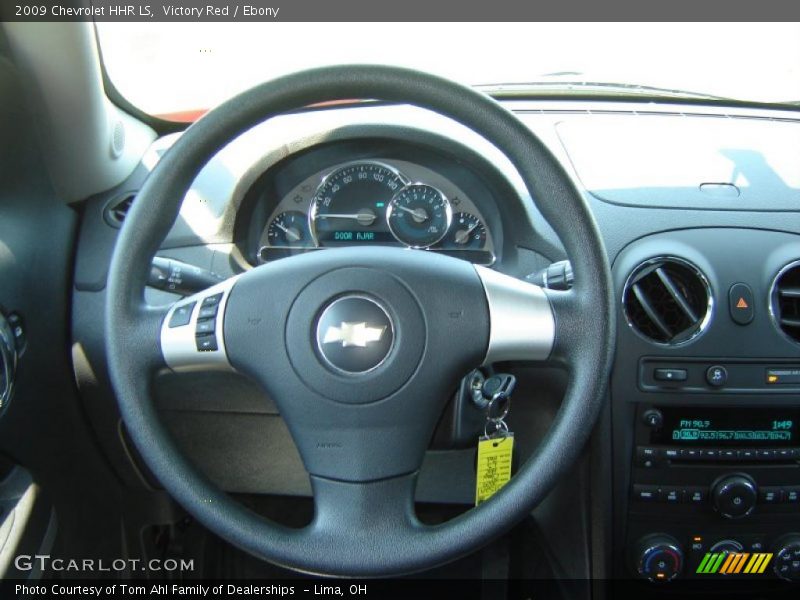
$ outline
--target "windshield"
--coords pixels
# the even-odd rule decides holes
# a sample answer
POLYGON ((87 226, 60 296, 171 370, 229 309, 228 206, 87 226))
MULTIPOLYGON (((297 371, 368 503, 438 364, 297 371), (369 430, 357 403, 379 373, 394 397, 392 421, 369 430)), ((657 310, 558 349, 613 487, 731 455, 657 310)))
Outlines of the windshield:
POLYGON ((511 85, 515 91, 528 91, 533 95, 547 93, 613 95, 646 94, 670 98, 708 96, 755 102, 788 103, 800 101, 800 24, 659 24, 445 23, 96 23, 106 69, 117 90, 133 104, 149 114, 185 121, 258 82, 304 68, 340 63, 377 63, 402 65, 437 74, 471 85, 511 85))

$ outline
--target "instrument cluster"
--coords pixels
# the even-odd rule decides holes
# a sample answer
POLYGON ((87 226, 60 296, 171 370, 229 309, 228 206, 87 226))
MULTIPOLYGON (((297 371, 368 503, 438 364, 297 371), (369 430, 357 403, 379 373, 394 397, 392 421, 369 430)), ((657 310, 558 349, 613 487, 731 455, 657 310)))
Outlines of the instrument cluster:
POLYGON ((480 264, 491 265, 495 259, 492 237, 485 220, 472 200, 453 182, 425 168, 406 161, 386 159, 347 162, 305 178, 277 203, 268 218, 259 240, 258 260, 267 262, 300 252, 332 247, 363 245, 392 245, 444 253, 480 264))

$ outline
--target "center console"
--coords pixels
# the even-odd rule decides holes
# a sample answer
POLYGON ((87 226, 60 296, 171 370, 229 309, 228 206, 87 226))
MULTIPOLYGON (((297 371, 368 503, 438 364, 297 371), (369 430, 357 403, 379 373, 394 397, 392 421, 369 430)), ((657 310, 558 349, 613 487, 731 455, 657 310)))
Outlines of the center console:
POLYGON ((617 578, 641 578, 668 593, 672 581, 741 581, 746 585, 774 585, 782 580, 800 582, 800 318, 800 266, 800 243, 795 235, 767 231, 698 229, 653 235, 628 246, 615 261, 614 274, 622 297, 616 367, 612 379, 612 396, 614 503, 614 571, 617 578))
POLYGON ((687 578, 707 578, 711 571, 756 577, 768 573, 789 580, 800 578, 800 408, 706 407, 660 406, 641 404, 637 409, 631 472, 631 495, 628 513, 629 567, 633 574, 655 581, 667 581, 680 576, 687 578), (742 554, 741 558, 725 556, 734 553, 742 554))

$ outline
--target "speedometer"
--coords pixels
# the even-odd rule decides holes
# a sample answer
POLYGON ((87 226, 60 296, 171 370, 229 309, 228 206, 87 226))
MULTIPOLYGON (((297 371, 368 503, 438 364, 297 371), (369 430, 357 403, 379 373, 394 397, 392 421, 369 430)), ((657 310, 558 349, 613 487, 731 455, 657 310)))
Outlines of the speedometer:
POLYGON ((396 240, 389 230, 385 216, 388 205, 395 193, 406 185, 408 179, 393 168, 378 162, 371 161, 354 163, 340 167, 323 179, 312 201, 309 216, 310 227, 317 244, 323 246, 348 245, 361 242, 372 243, 392 243, 396 240))

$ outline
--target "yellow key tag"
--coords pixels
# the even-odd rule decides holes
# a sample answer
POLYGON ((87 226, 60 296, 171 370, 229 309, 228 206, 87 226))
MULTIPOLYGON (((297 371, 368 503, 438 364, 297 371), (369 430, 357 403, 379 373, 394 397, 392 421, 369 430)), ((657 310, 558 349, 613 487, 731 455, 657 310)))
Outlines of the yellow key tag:
POLYGON ((480 437, 478 445, 476 489, 476 506, 487 500, 510 480, 512 467, 512 456, 514 440, 513 433, 509 433, 501 437, 490 438, 480 437))

